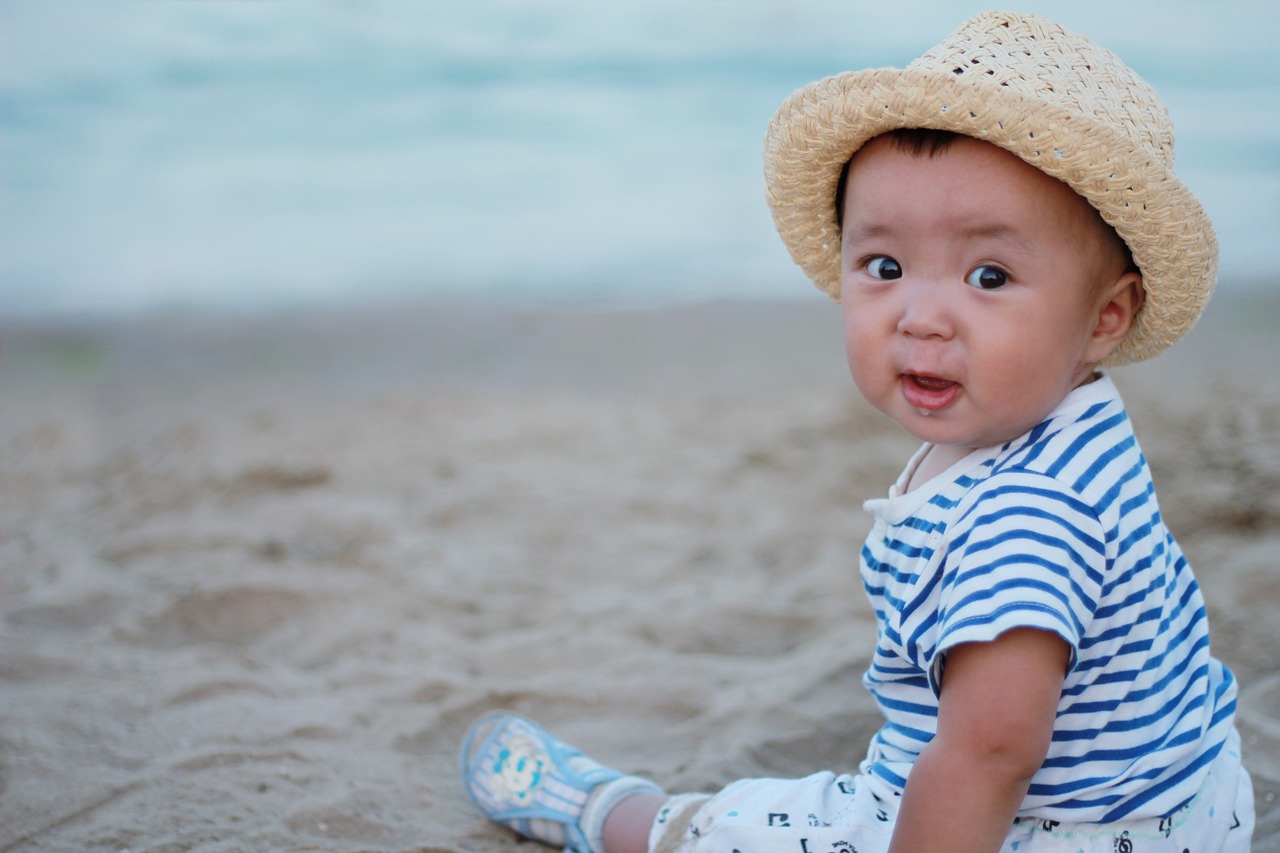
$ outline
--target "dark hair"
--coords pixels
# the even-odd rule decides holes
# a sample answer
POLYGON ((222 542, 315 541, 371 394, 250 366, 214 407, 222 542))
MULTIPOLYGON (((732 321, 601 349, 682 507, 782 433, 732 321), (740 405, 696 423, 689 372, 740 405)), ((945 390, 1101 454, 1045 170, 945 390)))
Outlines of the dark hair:
MULTIPOLYGON (((926 128, 901 128, 886 132, 883 136, 889 138, 893 146, 899 151, 918 157, 934 157, 945 151, 962 135, 952 131, 926 128)), ((843 168, 837 185, 835 201, 838 226, 843 227, 843 212, 848 172, 855 152, 846 163, 843 168)))

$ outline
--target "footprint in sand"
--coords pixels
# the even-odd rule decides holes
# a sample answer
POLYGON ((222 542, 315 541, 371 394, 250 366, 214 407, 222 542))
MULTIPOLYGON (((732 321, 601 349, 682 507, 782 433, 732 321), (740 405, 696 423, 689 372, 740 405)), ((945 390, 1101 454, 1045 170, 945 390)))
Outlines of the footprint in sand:
POLYGON ((313 597, 296 590, 281 588, 240 586, 217 590, 196 590, 176 598, 159 612, 143 619, 139 630, 126 632, 128 640, 160 648, 191 643, 248 644, 307 614, 312 607, 313 597))
POLYGON ((113 618, 120 609, 123 601, 117 596, 108 594, 94 594, 79 600, 41 603, 18 608, 5 616, 5 620, 14 626, 61 632, 73 632, 84 631, 113 618))

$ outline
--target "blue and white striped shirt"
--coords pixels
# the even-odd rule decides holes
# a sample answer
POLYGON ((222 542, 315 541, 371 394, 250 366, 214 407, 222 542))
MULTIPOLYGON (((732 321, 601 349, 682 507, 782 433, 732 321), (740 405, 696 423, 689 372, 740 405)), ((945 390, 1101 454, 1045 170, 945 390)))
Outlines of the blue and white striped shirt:
POLYGON ((939 478, 901 495, 921 451, 886 499, 866 502, 876 521, 862 553, 862 579, 878 620, 878 647, 864 680, 886 718, 862 767, 901 790, 915 758, 936 733, 939 684, 946 650, 962 643, 991 640, 1012 628, 1029 627, 1058 633, 1073 649, 1047 758, 1033 779, 1019 815, 1049 820, 1104 823, 1125 818, 1165 817, 1192 799, 1233 726, 1237 688, 1231 672, 1210 655, 1205 606, 1190 567, 1161 518, 1150 474, 1114 384, 1104 377, 1071 393, 1045 422, 1007 445, 975 451, 939 478))

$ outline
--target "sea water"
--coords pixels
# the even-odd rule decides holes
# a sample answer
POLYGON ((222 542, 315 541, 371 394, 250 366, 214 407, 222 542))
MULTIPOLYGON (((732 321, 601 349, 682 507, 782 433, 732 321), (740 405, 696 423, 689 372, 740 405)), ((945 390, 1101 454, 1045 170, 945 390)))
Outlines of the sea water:
MULTIPOLYGON (((129 311, 169 306, 247 309, 348 299, 440 294, 533 300, 641 303, 721 297, 778 297, 812 292, 774 234, 763 198, 760 143, 772 111, 794 88, 847 69, 907 63, 988 2, 863 2, 827 0, 431 0, 4 0, 0 5, 0 313, 129 311)), ((1076 2, 1018 3, 1055 19, 1115 50, 1162 92, 1178 129, 1178 170, 1215 219, 1222 247, 1222 286, 1240 288, 1280 278, 1280 89, 1280 5, 1271 0, 1076 2)))

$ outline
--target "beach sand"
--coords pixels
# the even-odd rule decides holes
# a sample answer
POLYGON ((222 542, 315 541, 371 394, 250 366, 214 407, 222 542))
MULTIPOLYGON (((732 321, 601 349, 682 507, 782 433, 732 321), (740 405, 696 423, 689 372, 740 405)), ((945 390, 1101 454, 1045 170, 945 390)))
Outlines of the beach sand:
MULTIPOLYGON (((695 305, 651 311, 559 310, 439 302, 212 318, 179 312, 126 320, 9 322, 0 338, 0 851, 533 851, 475 814, 456 780, 457 743, 474 714, 501 706, 529 713, 601 759, 678 789, 710 789, 739 776, 853 768, 878 720, 859 681, 875 631, 856 576, 857 547, 868 526, 859 504, 884 493, 915 444, 855 398, 843 366, 837 310, 817 297, 812 301, 695 305)), ((1280 342, 1280 301, 1221 297, 1188 339, 1152 363, 1117 370, 1171 526, 1194 564, 1210 606, 1215 648, 1242 680, 1241 727, 1259 804, 1255 851, 1280 850, 1280 342)))

